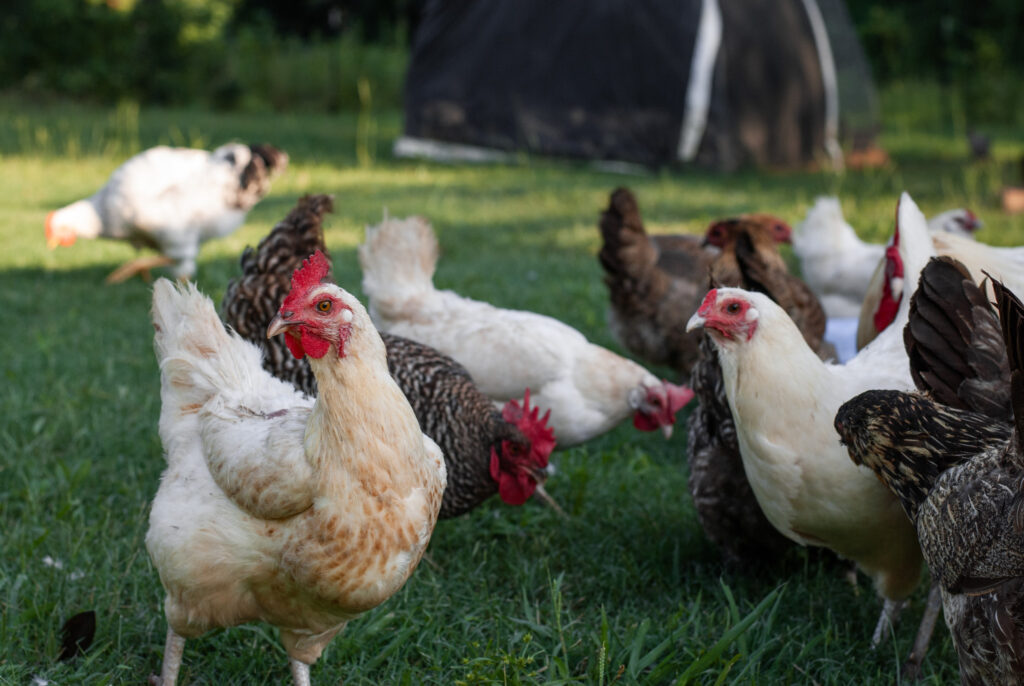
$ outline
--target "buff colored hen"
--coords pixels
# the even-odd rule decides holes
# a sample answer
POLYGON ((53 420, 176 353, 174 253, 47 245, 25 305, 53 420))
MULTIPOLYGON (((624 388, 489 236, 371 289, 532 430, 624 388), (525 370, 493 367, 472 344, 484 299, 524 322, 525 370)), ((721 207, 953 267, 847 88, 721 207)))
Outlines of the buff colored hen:
POLYGON ((176 681, 185 641, 215 629, 261 620, 279 628, 296 686, 309 685, 309 666, 348 621, 390 598, 409 578, 424 552, 436 521, 447 476, 440 449, 421 432, 414 413, 388 372, 384 345, 361 304, 351 294, 327 281, 330 263, 318 252, 293 275, 292 289, 266 333, 284 334, 293 355, 308 357, 320 390, 313 401, 261 369, 259 350, 222 326, 211 301, 188 284, 176 287, 164 279, 155 284, 153 303, 155 347, 161 370, 160 434, 168 462, 152 507, 146 545, 166 591, 165 612, 169 627, 161 677, 152 682, 172 686, 176 681))

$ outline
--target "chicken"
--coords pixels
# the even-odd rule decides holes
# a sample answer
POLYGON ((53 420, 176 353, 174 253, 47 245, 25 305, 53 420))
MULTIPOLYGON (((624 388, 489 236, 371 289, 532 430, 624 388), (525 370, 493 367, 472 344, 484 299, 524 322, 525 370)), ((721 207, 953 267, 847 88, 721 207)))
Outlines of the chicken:
MULTIPOLYGON (((520 505, 537 489, 554 443, 553 433, 525 397, 523 406, 511 400, 500 410, 477 389, 465 369, 449 357, 415 341, 385 333, 381 335, 386 349, 389 371, 409 401, 424 432, 441 447, 449 475, 438 518, 458 517, 498 492, 505 503, 520 505)), ((281 337, 266 339, 265 331, 289 288, 290 274, 301 265, 304 257, 318 250, 326 254, 322 227, 323 215, 333 209, 330 196, 316 195, 303 197, 285 219, 278 223, 255 250, 248 248, 241 257, 242 276, 230 282, 221 306, 225 321, 243 338, 264 349, 263 367, 310 397, 317 396, 316 382, 308 360, 293 358, 281 337)))
POLYGON ((323 254, 314 254, 293 277, 292 288, 266 335, 286 334, 289 349, 297 356, 308 356, 319 385, 319 396, 312 401, 261 369, 259 350, 223 328, 211 301, 186 282, 177 286, 163 278, 155 284, 153 302, 156 353, 161 371, 160 435, 168 463, 151 509, 146 545, 166 593, 164 608, 169 627, 161 677, 153 682, 167 686, 175 684, 185 642, 212 629, 260 620, 278 627, 296 685, 309 685, 309 666, 347 622, 391 597, 411 575, 426 547, 435 524, 446 479, 441 451, 422 432, 409 404, 387 372, 384 347, 363 306, 345 290, 325 281, 330 266, 323 254))
POLYGON ((107 282, 120 282, 141 271, 145 276, 152 267, 172 265, 172 273, 181 279, 194 275, 200 244, 208 240, 226 236, 242 225, 249 210, 268 193, 272 179, 287 166, 288 155, 269 145, 247 145, 231 143, 212 151, 159 146, 144 151, 127 160, 113 173, 105 186, 91 196, 49 213, 46 219, 45 233, 48 247, 70 246, 79 238, 103 238, 127 241, 136 248, 149 247, 161 255, 135 259, 108 275, 107 282))
MULTIPOLYGON (((839 442, 832 420, 841 403, 865 389, 884 388, 907 390, 912 387, 906 355, 898 328, 891 328, 844 366, 821 362, 785 311, 763 294, 722 287, 709 292, 687 329, 705 328, 717 350, 744 468, 756 497, 769 521, 785 536, 803 545, 824 546, 853 561, 872 577, 886 602, 882 620, 889 617, 918 584, 921 556, 914 532, 896 498, 869 473, 853 465, 839 442)), ((903 291, 914 289, 921 268, 933 252, 924 217, 907 194, 903 193, 897 211, 896 252, 905 268, 903 291)), ((909 297, 902 303, 896 322, 906 322, 909 297)), ((880 620, 872 640, 877 644, 885 622, 880 620)))
MULTIPOLYGON (((695 310, 707 289, 708 269, 719 254, 726 229, 713 224, 704 238, 686 235, 649 236, 645 231, 634 194, 625 187, 612 191, 607 209, 602 212, 599 225, 603 240, 599 254, 610 296, 608 323, 614 337, 631 353, 653 364, 670 366, 686 378, 696 360, 699 336, 685 333, 685 315, 695 310)), ((789 242, 790 229, 782 220, 768 215, 744 216, 778 242, 789 242)))
MULTIPOLYGON (((689 470, 688 486, 699 520, 706 534, 721 550, 726 561, 735 564, 773 562, 793 546, 792 542, 777 532, 761 511, 745 474, 717 354, 707 334, 701 333, 699 357, 692 370, 690 384, 699 402, 689 416, 687 455, 689 470)), ((749 219, 719 221, 714 226, 721 235, 721 253, 709 267, 711 285, 753 289, 765 293, 791 315, 810 346, 822 357, 830 357, 834 351, 822 339, 825 321, 822 308, 805 284, 790 275, 770 233, 759 231, 757 222, 749 219)))
MULTIPOLYGON (((871 280, 884 256, 886 246, 863 242, 844 218, 839 200, 833 197, 819 197, 793 235, 793 249, 800 261, 802 276, 820 300, 829 318, 843 318, 858 317, 871 280)), ((928 221, 928 229, 932 234, 949 233, 971 234, 982 224, 970 210, 962 208, 941 213, 928 221)))
POLYGON ((363 288, 369 299, 371 317, 382 331, 414 339, 452 357, 466 368, 480 391, 499 404, 521 399, 528 388, 537 407, 550 410, 549 423, 561 448, 579 444, 610 430, 632 414, 635 427, 642 430, 660 429, 669 436, 677 413, 692 397, 690 389, 659 380, 638 364, 591 343, 578 331, 555 319, 527 311, 503 309, 435 288, 432 281, 438 255, 438 242, 428 221, 418 216, 403 220, 387 219, 379 225, 367 227, 365 242, 358 249, 363 271, 363 288))
MULTIPOLYGON (((1000 281, 1014 292, 1024 294, 1024 248, 994 247, 951 233, 932 235, 933 244, 938 254, 955 258, 968 269, 976 281, 982 281, 987 273, 1000 281)), ((888 297, 884 285, 883 265, 879 265, 874 274, 863 301, 857 332, 857 346, 863 347, 891 322, 895 307, 891 303, 887 310, 885 304, 888 297)))
MULTIPOLYGON (((884 391, 867 391, 846 402, 837 413, 834 423, 854 462, 869 467, 897 495, 916 529, 925 559, 940 588, 945 616, 959 659, 962 685, 1024 684, 1024 528, 1021 524, 1024 498, 1024 305, 998 282, 994 287, 999 308, 1002 341, 994 341, 983 331, 977 336, 972 323, 983 320, 982 297, 973 297, 967 308, 951 307, 951 315, 934 309, 932 321, 941 322, 941 330, 931 329, 931 355, 941 358, 951 352, 943 337, 969 342, 935 370, 927 356, 920 362, 940 380, 938 392, 926 395, 884 391), (1001 377, 1002 383, 995 396, 1008 401, 1011 418, 989 398, 983 400, 980 413, 973 405, 974 393, 957 393, 970 380, 991 384, 1001 377), (1008 358, 1005 370, 991 364, 968 366, 980 356, 990 359, 1008 358), (935 401, 934 396, 952 397, 954 402, 967 404, 966 410, 935 401), (950 386, 947 379, 959 377, 959 382, 950 386), (960 358, 960 364, 945 365, 960 358), (986 413, 997 408, 996 416, 986 413)), ((908 341, 917 339, 908 330, 908 341)))

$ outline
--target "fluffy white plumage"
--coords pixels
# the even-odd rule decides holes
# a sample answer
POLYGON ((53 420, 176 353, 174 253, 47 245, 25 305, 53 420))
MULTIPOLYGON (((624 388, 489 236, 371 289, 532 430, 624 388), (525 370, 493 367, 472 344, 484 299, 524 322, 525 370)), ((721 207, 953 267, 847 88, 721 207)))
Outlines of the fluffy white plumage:
POLYGON ((504 309, 460 296, 452 291, 435 289, 432 280, 438 254, 438 244, 430 224, 419 216, 400 220, 386 218, 380 225, 367 227, 366 240, 359 250, 371 317, 380 330, 422 342, 454 358, 468 370, 480 391, 498 403, 521 399, 529 387, 533 404, 551 412, 549 421, 560 447, 578 444, 610 430, 649 402, 650 397, 671 394, 692 392, 665 384, 641 366, 589 342, 578 330, 550 317, 526 311, 504 309))
POLYGON ((155 347, 161 370, 161 410, 159 430, 168 463, 152 506, 146 545, 166 591, 165 611, 170 629, 162 684, 173 684, 185 638, 250 621, 265 621, 279 627, 298 684, 326 645, 350 619, 386 600, 405 583, 426 547, 435 523, 446 478, 441 450, 421 432, 413 412, 388 373, 382 341, 358 301, 333 284, 323 285, 352 308, 352 327, 344 359, 329 351, 323 360, 311 360, 322 392, 314 402, 262 369, 260 350, 223 327, 211 301, 189 284, 175 286, 163 278, 155 284, 153 303, 155 347))
POLYGON ((287 155, 271 146, 253 146, 231 143, 211 151, 161 146, 148 149, 132 157, 115 170, 106 184, 93 195, 55 211, 47 217, 46 233, 49 246, 70 245, 77 238, 103 238, 127 241, 137 248, 148 247, 156 250, 173 263, 174 276, 185 277, 193 275, 200 244, 211 239, 226 236, 241 226, 248 212, 269 190, 270 180, 287 165, 287 155))
MULTIPOLYGON (((804 279, 819 298, 828 317, 856 317, 860 315, 862 302, 884 253, 885 245, 868 243, 860 239, 854 229, 844 218, 839 200, 834 197, 819 197, 795 231, 792 240, 793 250, 799 259, 804 279)), ((981 224, 969 210, 961 208, 939 213, 927 222, 928 231, 933 235, 957 235, 968 241, 972 231, 981 224)))
POLYGON ((853 465, 832 424, 839 405, 866 389, 913 389, 901 331, 908 318, 910 294, 915 288, 920 271, 934 253, 923 216, 908 195, 902 195, 898 211, 899 248, 905 267, 904 295, 895 323, 845 365, 822 363, 810 349, 789 317, 766 296, 737 289, 717 289, 717 302, 724 308, 732 299, 750 304, 746 317, 757 325, 749 340, 744 336, 726 338, 708 323, 714 309, 703 309, 691 319, 690 327, 705 326, 717 348, 747 476, 766 517, 785 535, 801 544, 826 546, 854 561, 874 578, 881 594, 892 601, 906 597, 918 583, 921 556, 913 529, 897 500, 867 469, 853 465))

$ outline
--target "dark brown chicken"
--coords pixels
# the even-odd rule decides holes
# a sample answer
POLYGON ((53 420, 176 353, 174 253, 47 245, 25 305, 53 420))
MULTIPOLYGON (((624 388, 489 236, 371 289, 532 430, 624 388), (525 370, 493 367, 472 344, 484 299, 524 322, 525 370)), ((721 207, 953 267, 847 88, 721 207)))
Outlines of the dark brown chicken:
MULTIPOLYGON (((535 408, 521 407, 513 401, 500 410, 477 389, 467 371, 455 361, 432 348, 398 336, 381 334, 387 350, 389 371, 410 402, 423 431, 441 447, 449 474, 439 516, 444 519, 466 513, 497 492, 509 504, 522 504, 544 478, 543 473, 554 445, 553 434, 535 408)), ((280 336, 267 340, 265 331, 289 289, 292 272, 317 248, 326 254, 322 229, 322 216, 333 208, 330 196, 316 195, 302 198, 289 215, 274 227, 255 250, 248 247, 241 257, 242 276, 229 283, 222 305, 224 319, 242 336, 265 350, 264 368, 308 395, 316 395, 315 381, 306 359, 294 359, 280 336)))
MULTIPOLYGON (((719 255, 717 225, 712 225, 705 237, 682 235, 650 235, 645 231, 636 200, 630 189, 618 188, 611 193, 608 208, 602 212, 599 223, 603 244, 599 254, 610 296, 608 322, 613 335, 631 353, 651 363, 670 366, 685 378, 696 360, 700 335, 684 331, 688 318, 698 308, 707 288, 708 269, 719 255)), ((788 241, 791 231, 784 221, 768 215, 745 215, 757 228, 755 232, 778 241, 788 241)))
POLYGON ((923 309, 929 324, 907 329, 908 348, 917 349, 915 381, 927 385, 932 378, 937 382, 916 395, 894 391, 868 391, 842 405, 834 423, 854 462, 870 467, 897 496, 916 528, 924 557, 942 593, 943 607, 960 662, 961 683, 971 686, 994 684, 1024 685, 1024 410, 1024 305, 999 283, 993 283, 999 310, 1000 341, 974 333, 974 327, 990 327, 995 315, 980 306, 985 298, 961 266, 934 259, 926 268, 912 308, 923 309), (980 395, 969 390, 971 380, 994 391, 991 397, 974 402, 980 395), (965 410, 942 403, 929 396, 950 398, 965 410), (926 292, 924 284, 930 280, 935 287, 926 292))
MULTIPOLYGON (((702 333, 698 360, 692 369, 690 385, 700 403, 689 416, 688 439, 689 488, 700 521, 708 537, 718 546, 729 563, 774 562, 795 544, 777 531, 762 513, 745 474, 718 357, 707 335, 702 333)), ((789 273, 771 233, 764 228, 780 221, 767 215, 749 215, 715 223, 708 230, 708 240, 720 245, 721 253, 709 266, 710 282, 707 286, 728 286, 760 291, 772 298, 794 319, 809 345, 823 358, 833 354, 831 346, 823 341, 825 315, 819 303, 804 283, 789 273)))

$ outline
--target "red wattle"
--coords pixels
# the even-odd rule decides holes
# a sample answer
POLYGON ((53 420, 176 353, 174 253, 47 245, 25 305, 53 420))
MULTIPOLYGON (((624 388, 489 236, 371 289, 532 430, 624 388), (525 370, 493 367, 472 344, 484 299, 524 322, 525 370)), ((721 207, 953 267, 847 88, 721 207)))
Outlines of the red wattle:
POLYGON ((301 327, 301 347, 304 348, 307 355, 313 358, 319 359, 326 355, 330 348, 329 342, 308 332, 305 327, 301 327))
POLYGON ((286 344, 289 350, 296 359, 300 359, 304 357, 305 353, 302 343, 299 339, 288 333, 287 332, 284 336, 286 344))

